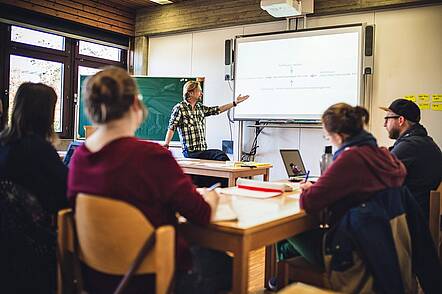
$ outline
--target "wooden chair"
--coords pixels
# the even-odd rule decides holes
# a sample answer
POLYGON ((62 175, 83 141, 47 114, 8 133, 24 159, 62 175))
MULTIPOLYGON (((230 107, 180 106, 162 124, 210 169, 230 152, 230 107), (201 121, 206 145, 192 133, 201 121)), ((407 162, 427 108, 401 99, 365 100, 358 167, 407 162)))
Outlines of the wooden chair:
MULTIPOLYGON (((75 223, 71 209, 66 209, 59 212, 58 217, 58 244, 60 249, 59 260, 62 273, 72 273, 72 257, 74 250, 74 223, 76 227, 78 239, 78 253, 80 260, 92 268, 105 273, 115 275, 124 275, 128 270, 149 236, 155 232, 155 244, 137 270, 136 274, 154 273, 156 277, 156 293, 164 294, 168 292, 173 278, 174 271, 175 241, 174 228, 170 226, 163 226, 155 229, 140 211, 131 205, 125 202, 97 196, 84 194, 79 194, 76 201, 75 223)), ((59 293, 65 289, 60 275, 59 293)))
POLYGON ((442 265, 442 236, 441 227, 442 205, 441 197, 442 191, 442 182, 436 190, 430 192, 429 216, 429 224, 430 232, 432 236, 435 243, 436 249, 437 250, 440 262, 442 265))

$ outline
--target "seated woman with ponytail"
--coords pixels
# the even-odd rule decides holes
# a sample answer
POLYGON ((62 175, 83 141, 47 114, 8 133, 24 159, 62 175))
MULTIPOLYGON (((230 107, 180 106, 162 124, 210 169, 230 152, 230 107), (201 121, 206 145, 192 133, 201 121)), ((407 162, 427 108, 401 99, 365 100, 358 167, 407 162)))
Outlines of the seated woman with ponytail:
POLYGON ((406 171, 403 164, 384 147, 378 147, 376 140, 373 135, 364 130, 364 125, 369 123, 369 115, 366 109, 359 106, 353 107, 344 103, 338 103, 328 108, 322 115, 323 128, 325 135, 337 149, 333 157, 333 163, 314 185, 309 182, 301 184, 302 193, 301 198, 301 206, 308 212, 317 212, 325 208, 329 208, 332 218, 332 223, 345 213, 350 208, 370 198, 376 192, 388 188, 402 186, 406 175, 406 171))
MULTIPOLYGON (((401 188, 406 175, 405 166, 385 148, 378 146, 375 138, 363 128, 369 122, 369 115, 366 109, 358 106, 354 107, 344 103, 339 103, 329 107, 322 115, 323 130, 326 136, 337 149, 334 155, 334 161, 316 183, 306 182, 301 184, 302 193, 300 197, 300 205, 308 214, 317 214, 327 210, 327 223, 331 231, 351 209, 374 198, 379 192, 394 188, 401 188)), ((324 242, 324 235, 328 231, 318 228, 293 237, 287 240, 283 244, 279 244, 279 260, 295 255, 301 255, 310 263, 318 267, 324 268, 324 242)), ((345 279, 344 283, 355 283, 355 279, 345 279)), ((346 293, 348 288, 336 287, 346 293)), ((386 254, 380 258, 387 258, 386 254)), ((350 255, 350 260, 354 256, 350 255)))
MULTIPOLYGON (((366 109, 358 106, 354 107, 344 103, 339 103, 328 108, 321 117, 325 134, 337 148, 331 165, 315 184, 309 182, 301 184, 302 192, 299 205, 308 213, 327 212, 325 222, 327 230, 321 229, 323 237, 317 245, 326 269, 328 286, 335 291, 346 293, 417 293, 417 279, 425 293, 442 293, 442 271, 437 258, 437 253, 425 219, 419 206, 410 192, 403 184, 406 176, 406 169, 402 162, 383 147, 378 147, 376 140, 371 134, 364 130, 364 125, 368 124, 369 115, 366 109)), ((294 241, 295 249, 299 242, 294 241)))
MULTIPOLYGON (((178 226, 177 213, 185 217, 189 222, 201 225, 207 225, 213 217, 218 203, 218 195, 213 191, 203 196, 197 192, 189 177, 185 175, 169 151, 158 144, 141 140, 135 137, 135 132, 147 116, 147 110, 139 99, 139 92, 135 81, 123 68, 106 68, 87 79, 85 94, 85 105, 87 114, 97 129, 75 152, 71 160, 68 179, 68 198, 74 208, 76 198, 79 193, 91 194, 127 202, 140 210, 155 227, 166 225, 178 226)), ((176 240, 176 256, 175 293, 214 293, 231 288, 232 258, 225 253, 189 245, 178 230, 176 240)), ((89 293, 114 293, 122 277, 105 274, 83 264, 83 273, 85 288, 89 293)), ((155 280, 153 275, 137 275, 130 282, 123 293, 155 293, 155 280)))

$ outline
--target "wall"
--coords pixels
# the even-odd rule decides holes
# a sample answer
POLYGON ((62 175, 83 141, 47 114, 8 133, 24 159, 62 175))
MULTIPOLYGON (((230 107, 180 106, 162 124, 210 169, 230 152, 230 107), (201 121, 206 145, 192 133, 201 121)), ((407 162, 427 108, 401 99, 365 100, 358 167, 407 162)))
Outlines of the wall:
MULTIPOLYGON (((383 128, 383 118, 386 112, 376 111, 379 106, 388 105, 395 98, 407 95, 428 94, 442 94, 442 6, 426 7, 427 8, 383 12, 376 15, 376 34, 375 63, 378 71, 374 77, 373 92, 373 121, 372 130, 383 144, 392 144, 383 128)), ((442 147, 442 111, 422 110, 422 123, 439 146, 442 147)))
MULTIPOLYGON (((442 4, 426 7, 390 10, 325 17, 310 18, 307 22, 308 27, 314 27, 365 22, 369 24, 375 24, 375 60, 371 103, 370 108, 372 116, 371 129, 381 145, 388 146, 392 144, 383 128, 383 118, 385 114, 377 106, 388 105, 395 98, 411 94, 431 93, 438 94, 442 93, 442 14, 442 4)), ((233 99, 229 85, 224 80, 224 40, 239 34, 246 34, 284 30, 286 26, 285 20, 261 24, 240 26, 158 37, 151 37, 149 41, 148 76, 206 76, 205 89, 205 102, 209 105, 225 104, 233 99)), ((319 174, 319 158, 327 142, 323 138, 321 129, 269 129, 264 130, 259 137, 257 161, 270 162, 274 165, 270 175, 272 180, 286 177, 278 150, 285 148, 300 148, 306 166, 314 174, 319 174)), ((230 139, 229 125, 226 114, 207 119, 207 139, 209 148, 221 148, 221 140, 230 139)), ((422 121, 439 146, 442 146, 442 116, 440 112, 424 110, 422 121)), ((253 129, 244 128, 244 150, 249 151, 253 129)), ((235 123, 233 132, 235 141, 239 124, 235 123)), ((174 148, 174 154, 179 155, 179 148, 174 148)))
MULTIPOLYGON (((274 21, 274 18, 260 7, 261 0, 186 0, 172 5, 154 6, 143 9, 137 11, 136 30, 136 35, 148 35, 184 32, 206 29, 210 29, 240 25, 246 25, 274 21)), ((314 17, 333 14, 353 13, 370 10, 403 7, 440 2, 442 0, 332 0, 314 0, 314 17)))

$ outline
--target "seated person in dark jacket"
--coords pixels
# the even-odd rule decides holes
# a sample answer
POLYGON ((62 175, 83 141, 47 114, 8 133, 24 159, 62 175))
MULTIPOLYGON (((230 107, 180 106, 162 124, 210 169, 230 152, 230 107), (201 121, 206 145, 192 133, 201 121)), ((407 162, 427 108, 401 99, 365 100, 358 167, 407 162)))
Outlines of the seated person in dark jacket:
MULTIPOLYGON (((338 103, 328 108, 322 116, 323 128, 326 136, 337 149, 334 155, 334 161, 316 183, 307 182, 300 185, 302 192, 300 199, 300 205, 308 213, 317 213, 326 208, 329 210, 331 217, 328 221, 332 226, 351 208, 373 197, 376 192, 389 188, 402 186, 406 173, 404 165, 386 149, 378 147, 376 140, 372 135, 364 130, 364 126, 369 122, 369 115, 366 109, 358 106, 354 107, 344 103, 338 103)), ((309 262, 319 267, 323 267, 322 240, 324 230, 316 229, 311 231, 289 238, 285 244, 278 244, 281 249, 278 254, 280 259, 284 259, 293 255, 301 254, 309 262)))
MULTIPOLYGON (((155 227, 166 225, 178 226, 177 213, 185 217, 189 222, 204 225, 208 224, 216 211, 218 196, 214 191, 203 197, 197 192, 189 177, 185 175, 169 151, 158 144, 137 139, 134 134, 146 117, 146 109, 138 98, 139 94, 136 83, 125 70, 118 68, 107 68, 94 75, 87 81, 85 96, 86 111, 90 119, 98 128, 75 152, 70 163, 68 186, 68 196, 73 205, 78 193, 87 193, 124 201, 138 208, 155 227)), ((216 293, 220 290, 229 290, 231 286, 231 258, 223 252, 206 249, 191 247, 177 230, 176 241, 176 258, 175 293, 216 293)), ((83 264, 85 285, 89 293, 113 293, 122 277, 99 272, 83 264)), ((124 293, 154 293, 154 275, 142 275, 133 277, 124 293)))
POLYGON ((405 99, 396 99, 388 108, 380 107, 387 112, 385 119, 384 126, 388 132, 389 138, 397 140, 390 149, 391 153, 397 156, 407 168, 407 176, 405 180, 405 184, 409 189, 422 209, 426 219, 428 219, 429 203, 429 191, 437 189, 442 179, 442 154, 440 149, 427 132, 425 128, 419 123, 421 116, 420 110, 415 103, 405 99))
MULTIPOLYGON (((52 88, 40 83, 24 83, 18 89, 15 97, 10 126, 0 134, 0 179, 9 181, 23 188, 37 199, 40 207, 44 210, 45 214, 55 216, 58 210, 68 206, 66 195, 67 177, 67 169, 63 164, 51 143, 55 136, 53 127, 55 107, 57 99, 56 93, 52 88)), ((30 269, 35 268, 32 258, 25 261, 16 260, 14 264, 21 264, 27 268, 28 281, 24 283, 15 283, 16 289, 10 293, 35 292, 37 288, 39 293, 53 293, 55 289, 55 278, 56 268, 54 247, 52 268, 40 268, 37 273, 32 273, 30 269)), ((1 235, 2 240, 0 246, 6 246, 12 250, 24 244, 2 243, 15 241, 9 239, 4 240, 1 235)), ((8 252, 9 256, 14 256, 18 258, 24 256, 33 256, 31 252, 8 252)), ((55 244, 55 227, 48 228, 54 235, 54 246, 55 244)), ((4 279, 6 281, 14 283, 14 276, 4 279)))

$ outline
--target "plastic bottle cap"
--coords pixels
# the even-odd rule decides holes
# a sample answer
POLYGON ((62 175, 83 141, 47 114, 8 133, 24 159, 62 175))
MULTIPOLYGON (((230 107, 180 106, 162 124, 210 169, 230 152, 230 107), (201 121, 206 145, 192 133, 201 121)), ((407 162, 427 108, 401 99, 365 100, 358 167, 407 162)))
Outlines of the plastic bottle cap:
POLYGON ((325 146, 325 153, 328 154, 332 154, 332 146, 325 146))

